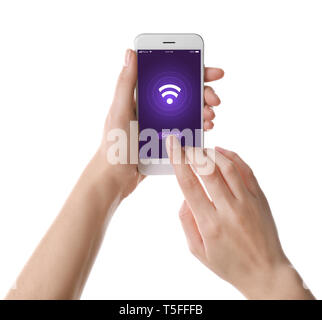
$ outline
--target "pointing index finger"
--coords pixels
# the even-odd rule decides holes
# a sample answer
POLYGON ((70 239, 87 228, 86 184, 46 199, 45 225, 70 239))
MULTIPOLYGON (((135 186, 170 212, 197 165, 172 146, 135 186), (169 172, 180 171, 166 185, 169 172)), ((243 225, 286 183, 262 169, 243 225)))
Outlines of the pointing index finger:
POLYGON ((180 143, 175 136, 168 136, 166 142, 167 151, 172 165, 174 169, 178 182, 182 190, 186 200, 193 213, 201 233, 203 233, 204 226, 209 224, 210 217, 212 212, 214 211, 214 207, 210 201, 205 191, 200 183, 198 178, 194 173, 191 167, 185 160, 185 152, 180 143))

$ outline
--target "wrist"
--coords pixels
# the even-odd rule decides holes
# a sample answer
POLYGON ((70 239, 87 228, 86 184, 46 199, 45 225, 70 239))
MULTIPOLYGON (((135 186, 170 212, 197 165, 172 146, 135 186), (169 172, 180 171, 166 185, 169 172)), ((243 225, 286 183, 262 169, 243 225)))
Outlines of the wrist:
POLYGON ((101 177, 101 181, 107 185, 111 186, 116 194, 123 200, 129 193, 127 189, 132 185, 131 181, 133 177, 132 171, 125 169, 130 165, 126 164, 113 164, 109 163, 104 150, 105 149, 99 148, 95 154, 92 160, 93 166, 95 166, 101 177))
POLYGON ((307 288, 299 274, 291 264, 287 260, 273 267, 268 270, 262 269, 260 273, 254 276, 254 279, 247 284, 244 288, 240 290, 248 299, 262 300, 299 300, 314 299, 314 297, 308 288, 307 288))
POLYGON ((112 214, 123 198, 121 186, 119 184, 111 169, 105 160, 102 156, 98 150, 95 154, 85 169, 82 175, 79 180, 78 184, 82 186, 82 188, 93 204, 98 207, 99 211, 108 214, 112 214))

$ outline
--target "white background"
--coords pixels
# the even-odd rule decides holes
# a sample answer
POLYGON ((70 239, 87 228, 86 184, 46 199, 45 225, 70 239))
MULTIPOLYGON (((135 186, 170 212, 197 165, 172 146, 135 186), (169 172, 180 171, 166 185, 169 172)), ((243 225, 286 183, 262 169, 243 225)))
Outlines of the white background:
MULTIPOLYGON (((58 212, 78 177, 96 149, 101 138, 102 128, 112 98, 116 80, 123 63, 125 49, 133 46, 133 40, 137 34, 144 32, 190 32, 202 34, 205 42, 205 65, 223 67, 226 72, 224 79, 213 85, 223 102, 216 112, 215 130, 205 135, 206 146, 218 145, 237 151, 253 168, 270 202, 284 248, 289 258, 317 297, 322 297, 322 245, 321 162, 322 55, 321 38, 322 23, 320 1, 160 1, 10 1, 0 1, 0 273, 0 295, 4 296, 17 275, 58 212)), ((158 298, 242 299, 241 294, 209 271, 189 253, 177 214, 183 198, 173 176, 167 177, 148 177, 132 195, 121 204, 113 219, 82 296, 83 299, 158 298)))

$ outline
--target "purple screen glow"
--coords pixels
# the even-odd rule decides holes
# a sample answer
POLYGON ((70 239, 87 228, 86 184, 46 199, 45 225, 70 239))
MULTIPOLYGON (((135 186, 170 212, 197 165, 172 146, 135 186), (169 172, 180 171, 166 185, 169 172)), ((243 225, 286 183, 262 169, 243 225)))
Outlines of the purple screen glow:
MULTIPOLYGON (((149 128, 156 130, 159 134, 160 140, 165 144, 165 139, 161 133, 163 129, 178 129, 180 132, 187 128, 192 130, 201 129, 201 55, 200 50, 138 50, 138 90, 137 94, 138 104, 138 119, 140 131, 149 128)), ((194 138, 193 146, 200 146, 200 138, 194 138)), ((163 154, 161 157, 162 144, 160 143, 159 158, 167 156, 163 154)), ((140 142, 139 146, 140 148, 147 142, 140 142)), ((182 139, 182 145, 184 145, 184 139, 182 139)))

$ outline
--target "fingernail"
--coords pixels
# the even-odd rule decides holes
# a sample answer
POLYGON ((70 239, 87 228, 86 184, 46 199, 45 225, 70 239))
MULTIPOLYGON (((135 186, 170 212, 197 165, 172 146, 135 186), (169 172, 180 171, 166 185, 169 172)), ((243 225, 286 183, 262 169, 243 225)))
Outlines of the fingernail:
POLYGON ((166 145, 168 150, 174 150, 179 148, 182 146, 179 143, 178 139, 173 135, 169 135, 166 140, 166 145))
POLYGON ((211 119, 212 121, 215 117, 216 116, 214 111, 212 111, 214 110, 209 107, 209 110, 211 114, 212 119, 211 119))
POLYGON ((131 49, 127 49, 125 54, 125 58, 124 65, 126 68, 129 64, 132 50, 131 49))

